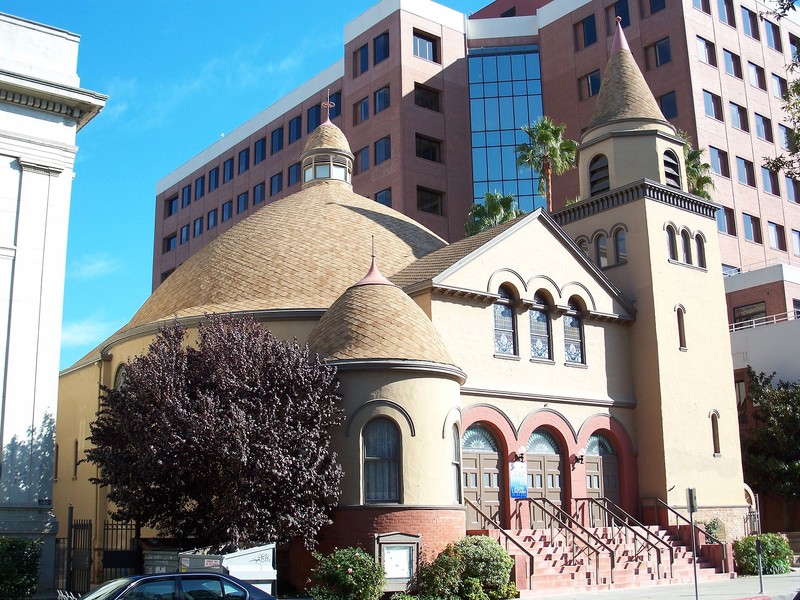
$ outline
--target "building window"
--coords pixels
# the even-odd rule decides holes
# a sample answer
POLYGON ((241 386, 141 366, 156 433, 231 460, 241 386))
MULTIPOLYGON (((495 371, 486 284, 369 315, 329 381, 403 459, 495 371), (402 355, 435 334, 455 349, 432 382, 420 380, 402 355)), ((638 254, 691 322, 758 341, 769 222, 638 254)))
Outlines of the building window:
POLYGON ((415 84, 414 100, 416 105, 433 111, 440 112, 440 92, 436 90, 423 86, 419 84, 415 84))
POLYGON ((650 0, 649 3, 650 15, 654 14, 666 8, 666 0, 650 0))
POLYGON ((164 218, 174 215, 178 212, 178 196, 174 196, 174 197, 166 199, 164 203, 164 218))
POLYGON ((627 262, 626 235, 626 231, 622 228, 618 228, 613 234, 616 264, 623 264, 627 262))
POLYGON ((439 215, 443 215, 443 196, 441 192, 422 188, 417 188, 417 210, 424 212, 439 215))
POLYGON ((704 89, 703 91, 705 114, 710 117, 721 121, 724 120, 722 106, 721 98, 717 95, 704 89))
POLYGON ((531 359, 548 360, 552 358, 549 313, 549 304, 547 299, 543 294, 537 293, 534 297, 534 306, 529 310, 530 328, 531 354, 531 359))
POLYGON ((204 220, 202 216, 195 219, 193 223, 193 237, 197 237, 203 234, 203 222, 204 220))
POLYGON ((461 489, 460 483, 461 479, 460 455, 461 449, 461 445, 458 426, 454 424, 452 428, 452 456, 451 460, 452 468, 453 500, 454 503, 459 504, 462 502, 461 489))
POLYGON ((679 345, 679 350, 687 350, 685 327, 685 311, 683 307, 679 306, 676 310, 677 322, 679 345))
POLYGON ((719 415, 715 409, 710 415, 712 432, 712 438, 713 456, 720 456, 721 454, 720 440, 719 427, 719 415))
MULTIPOLYGON (((786 79, 778 75, 773 73, 772 76, 772 90, 773 96, 782 100, 784 99, 788 92, 788 87, 786 79)), ((763 68, 762 70, 762 77, 763 75, 763 68)), ((763 89, 766 89, 765 85, 763 89)))
POLYGON ((697 255, 697 266, 702 268, 706 268, 705 247, 704 248, 705 243, 702 234, 695 234, 695 243, 697 255))
POLYGON ((734 323, 745 323, 749 322, 751 326, 756 324, 756 322, 762 321, 767 317, 766 309, 766 305, 763 301, 733 308, 734 323))
POLYGON ((188 224, 182 226, 180 230, 179 240, 181 245, 189 242, 190 236, 190 228, 188 224))
POLYGON ((217 227, 218 215, 218 209, 215 208, 208 212, 207 217, 207 230, 217 227))
POLYGON ((391 158, 391 140, 389 136, 387 136, 375 142, 374 146, 375 148, 375 166, 391 158))
POLYGON ((766 83, 765 72, 763 68, 751 62, 748 62, 748 69, 749 81, 751 85, 760 89, 766 90, 766 83))
POLYGON ((663 163, 665 174, 665 184, 670 187, 681 189, 681 179, 680 164, 675 153, 670 150, 666 150, 663 156, 663 163))
POLYGON ((758 138, 768 142, 773 142, 772 124, 770 119, 755 112, 756 133, 758 138))
POLYGON ((364 499, 365 503, 395 503, 400 501, 400 433, 395 423, 386 418, 376 418, 368 423, 364 428, 362 436, 363 450, 363 461, 364 499))
POLYGON ((442 162, 441 147, 441 142, 418 135, 416 137, 416 156, 420 158, 436 162, 442 162))
POLYGON ((296 116, 290 120, 289 125, 289 136, 288 143, 291 144, 296 141, 300 139, 302 135, 302 116, 296 116))
POLYGON ((714 43, 699 36, 696 37, 698 56, 700 61, 712 66, 716 67, 717 63, 715 47, 714 43))
POLYGON ((222 221, 223 223, 232 218, 233 212, 233 203, 231 199, 222 205, 222 221))
POLYGON ((674 228, 670 225, 666 226, 666 231, 668 250, 668 255, 670 260, 674 261, 678 261, 677 240, 677 235, 674 228))
POLYGON ((768 47, 779 52, 782 52, 782 44, 779 26, 771 21, 764 19, 765 31, 767 43, 768 47))
POLYGON ((716 174, 727 178, 730 176, 727 152, 724 151, 712 146, 709 146, 709 155, 712 171, 716 174))
POLYGON ((367 96, 354 104, 354 124, 358 124, 366 121, 369 117, 369 100, 367 96))
POLYGON ((730 101, 729 106, 732 126, 743 131, 748 132, 750 131, 746 108, 730 101))
POLYGON ((438 39, 434 37, 422 33, 415 30, 413 34, 413 50, 414 56, 433 62, 440 62, 438 44, 438 39))
POLYGON ((575 301, 571 299, 568 305, 570 310, 563 316, 564 325, 565 359, 567 363, 580 364, 585 364, 585 359, 583 351, 583 329, 580 314, 580 307, 575 301))
POLYGON ((736 26, 734 9, 732 0, 718 0, 719 21, 732 27, 736 26))
POLYGON ((248 170, 250 165, 250 152, 249 147, 239 152, 238 165, 238 174, 242 174, 248 170))
POLYGON ((735 226, 735 214, 732 208, 725 207, 721 207, 716 211, 717 227, 719 232, 728 234, 729 235, 736 235, 735 226))
POLYGON ((281 171, 270 178, 270 195, 273 196, 281 192, 283 187, 283 175, 281 171))
POLYGON ((748 36, 756 40, 760 40, 760 34, 758 24, 758 17, 754 12, 742 6, 741 9, 743 32, 748 36))
POLYGON ((320 125, 321 121, 321 106, 317 104, 308 109, 307 114, 307 132, 310 133, 314 131, 320 125))
POLYGON ((356 77, 366 72, 369 67, 368 44, 364 44, 357 49, 353 54, 353 60, 354 76, 356 77))
POLYGON ((266 139, 262 137, 254 143, 254 165, 260 163, 264 161, 266 157, 266 139))
POLYGON ((800 182, 788 176, 784 177, 787 194, 787 200, 794 203, 800 203, 800 182))
POLYGON ((589 250, 589 245, 588 240, 584 237, 579 238, 581 239, 576 240, 576 243, 583 252, 585 254, 588 256, 589 250))
POLYGON ((770 243, 770 247, 775 250, 786 252, 786 243, 784 226, 779 224, 768 221, 768 230, 770 243))
POLYGON ((215 167, 209 171, 209 180, 208 191, 211 192, 215 190, 219 187, 219 168, 215 167))
POLYGON ((384 32, 373 39, 373 64, 376 65, 389 57, 390 53, 389 40, 389 32, 384 32))
POLYGON ((743 214, 743 226, 745 239, 755 243, 762 244, 762 238, 760 226, 760 218, 744 213, 743 214))
POLYGON ((601 78, 599 69, 585 75, 578 80, 579 86, 579 93, 580 99, 586 99, 596 95, 600 92, 601 78))
POLYGON ((754 166, 752 162, 746 159, 737 156, 736 159, 738 181, 743 184, 754 187, 756 186, 754 171, 754 166))
POLYGON ((272 131, 271 136, 271 154, 275 154, 282 150, 283 146, 283 142, 284 134, 283 127, 279 127, 272 131))
POLYGON ((671 119, 678 116, 676 95, 675 91, 671 91, 659 97, 658 101, 663 115, 667 119, 671 119))
POLYGON ((616 0, 615 2, 606 8, 606 17, 607 35, 613 35, 616 27, 616 17, 620 18, 620 24, 623 29, 630 25, 630 17, 628 4, 628 0, 616 0))
POLYGON ((646 64, 648 69, 653 69, 663 65, 671 61, 671 51, 669 37, 660 40, 645 48, 646 64))
POLYGON ((595 17, 594 14, 592 14, 575 24, 574 29, 575 46, 577 50, 581 50, 597 42, 597 37, 595 17))
POLYGON ((683 262, 686 264, 692 264, 692 240, 690 235, 688 231, 684 230, 681 233, 682 248, 682 252, 683 262))
POLYGON ((385 86, 377 90, 374 94, 374 107, 375 115, 390 107, 390 90, 389 86, 385 86))
POLYGON ((181 195, 181 208, 185 208, 191 204, 191 185, 187 185, 182 188, 181 195))
POLYGON ((792 129, 784 125, 780 124, 778 125, 779 133, 779 142, 781 149, 785 150, 789 150, 791 145, 792 129))
POLYGON ((608 266, 607 239, 604 234, 599 234, 595 240, 595 245, 596 263, 600 268, 604 268, 608 266))
POLYGON ((249 196, 248 192, 244 192, 239 194, 237 198, 237 215, 247 210, 249 205, 249 196))
POLYGON ((365 171, 369 169, 370 160, 369 155, 369 146, 367 146, 355 152, 354 170, 354 174, 358 174, 365 171))
POLYGON ((593 196, 600 194, 610 189, 609 170, 608 161, 605 155, 601 154, 594 157, 591 161, 589 167, 589 175, 590 195, 593 196))
POLYGON ((341 114, 341 92, 335 92, 330 95, 330 101, 333 105, 329 110, 329 116, 331 120, 337 117, 341 114))
POLYGON ((725 72, 730 75, 740 79, 742 79, 742 70, 740 57, 736 54, 726 49, 723 49, 724 62, 725 72))
MULTIPOLYGON (((800 256, 800 231, 796 230, 792 230, 792 234, 793 252, 795 256, 800 256)), ((794 317, 798 318, 797 313, 794 317)))
POLYGON ((761 169, 763 189, 766 193, 777 196, 780 196, 779 180, 778 173, 762 166, 761 169))
POLYGON ((254 206, 259 204, 265 200, 265 184, 266 183, 262 182, 253 187, 253 204, 254 206))
POLYGON ((391 188, 387 188, 376 193, 375 195, 375 199, 378 203, 391 208, 392 202, 392 197, 391 188))
POLYGON ((223 164, 223 184, 229 182, 233 177, 233 158, 225 160, 223 164))
POLYGON ((299 182, 301 178, 301 165, 299 162, 293 164, 289 166, 287 174, 288 176, 288 186, 290 187, 295 184, 299 182))
POLYGON ((710 0, 692 0, 694 8, 702 11, 708 14, 711 14, 710 5, 710 0))
POLYGON ((516 317, 514 309, 514 296, 511 290, 508 286, 501 286, 498 291, 499 297, 494 306, 494 355, 511 356, 516 356, 516 317))
POLYGON ((166 253, 174 250, 177 246, 177 233, 172 233, 172 234, 164 238, 162 244, 162 253, 166 253))

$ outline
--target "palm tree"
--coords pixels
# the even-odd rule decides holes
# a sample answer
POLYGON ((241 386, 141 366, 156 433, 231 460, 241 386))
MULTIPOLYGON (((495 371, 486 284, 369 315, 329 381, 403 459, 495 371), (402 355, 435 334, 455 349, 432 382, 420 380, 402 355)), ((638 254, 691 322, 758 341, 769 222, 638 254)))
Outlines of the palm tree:
POLYGON ((548 117, 542 116, 531 125, 522 126, 522 130, 528 135, 529 141, 518 145, 516 149, 518 166, 526 166, 540 173, 538 193, 546 196, 548 212, 552 212, 552 174, 560 175, 575 166, 576 152, 576 141, 562 137, 567 126, 563 123, 557 125, 548 117))
POLYGON ((515 206, 515 200, 512 194, 502 195, 497 192, 492 193, 486 192, 483 203, 474 203, 469 211, 468 219, 464 227, 467 238, 471 236, 513 219, 525 212, 515 206))
POLYGON ((688 133, 682 131, 678 131, 678 135, 684 139, 683 151, 686 169, 687 185, 689 192, 699 197, 711 200, 710 190, 715 188, 710 164, 702 161, 703 154, 706 149, 696 149, 692 148, 691 137, 688 133))

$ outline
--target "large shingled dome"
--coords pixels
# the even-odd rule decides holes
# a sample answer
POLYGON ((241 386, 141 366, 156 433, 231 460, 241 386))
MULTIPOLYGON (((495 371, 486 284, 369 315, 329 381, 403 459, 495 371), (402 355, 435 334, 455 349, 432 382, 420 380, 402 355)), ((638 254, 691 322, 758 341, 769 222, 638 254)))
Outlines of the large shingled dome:
POLYGON ((304 154, 314 150, 337 149, 352 154, 349 143, 346 137, 339 127, 327 120, 314 130, 309 136, 304 147, 304 154))
POLYGON ((354 193, 350 185, 341 181, 327 180, 263 207, 238 223, 189 259, 161 284, 133 317, 125 329, 166 319, 215 313, 272 309, 326 309, 355 281, 368 269, 373 235, 376 252, 383 258, 384 271, 391 276, 420 257, 446 245, 440 237, 405 215, 354 193))

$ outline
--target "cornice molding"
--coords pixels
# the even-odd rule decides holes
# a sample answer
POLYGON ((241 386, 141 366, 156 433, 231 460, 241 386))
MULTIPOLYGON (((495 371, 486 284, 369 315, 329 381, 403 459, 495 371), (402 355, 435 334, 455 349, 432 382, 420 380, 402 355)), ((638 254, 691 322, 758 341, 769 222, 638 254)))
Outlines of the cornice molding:
POLYGON ((63 169, 58 167, 33 162, 25 159, 19 158, 18 161, 21 169, 25 172, 50 176, 59 176, 63 171, 63 169))
POLYGON ((558 396, 520 392, 516 392, 505 390, 490 389, 466 387, 462 386, 461 391, 462 396, 466 395, 478 397, 486 397, 529 401, 533 400, 547 403, 581 405, 626 408, 635 408, 637 403, 635 399, 630 398, 608 399, 599 399, 558 396))

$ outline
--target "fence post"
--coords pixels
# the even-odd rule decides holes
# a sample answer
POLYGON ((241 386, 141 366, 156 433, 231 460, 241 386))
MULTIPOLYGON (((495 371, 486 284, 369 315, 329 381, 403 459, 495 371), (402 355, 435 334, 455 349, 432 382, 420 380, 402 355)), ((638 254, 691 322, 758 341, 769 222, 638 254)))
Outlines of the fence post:
POLYGON ((68 507, 67 526, 66 556, 65 583, 65 587, 68 592, 72 592, 72 569, 73 565, 72 556, 73 519, 74 508, 71 502, 68 507))

